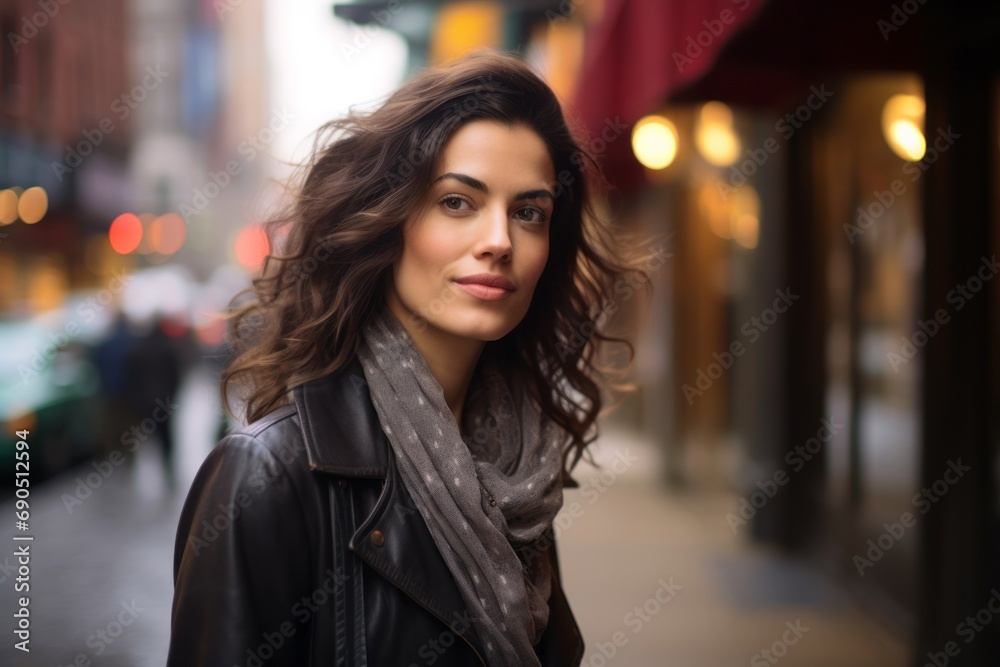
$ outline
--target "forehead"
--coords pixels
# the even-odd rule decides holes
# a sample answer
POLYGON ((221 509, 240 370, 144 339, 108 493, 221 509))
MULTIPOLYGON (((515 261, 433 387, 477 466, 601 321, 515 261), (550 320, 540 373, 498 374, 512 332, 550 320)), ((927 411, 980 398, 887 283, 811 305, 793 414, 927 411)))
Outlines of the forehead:
POLYGON ((518 188, 525 186, 537 187, 555 180, 554 169, 548 149, 543 139, 532 129, 524 125, 508 127, 494 121, 474 120, 464 124, 453 133, 444 145, 438 160, 435 177, 448 172, 461 173, 477 178, 491 186, 518 188))

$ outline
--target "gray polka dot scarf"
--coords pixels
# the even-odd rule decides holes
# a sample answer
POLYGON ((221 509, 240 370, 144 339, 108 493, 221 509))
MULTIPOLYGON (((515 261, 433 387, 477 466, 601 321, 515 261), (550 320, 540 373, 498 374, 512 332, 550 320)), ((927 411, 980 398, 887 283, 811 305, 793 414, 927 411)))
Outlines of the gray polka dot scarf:
POLYGON ((444 398, 444 392, 404 327, 390 308, 383 306, 367 323, 358 353, 368 382, 372 401, 395 455, 400 475, 456 582, 486 650, 485 658, 491 666, 541 665, 533 649, 548 624, 551 574, 546 557, 520 557, 518 553, 545 554, 532 550, 563 504, 560 450, 556 427, 523 392, 511 387, 498 369, 479 364, 463 408, 464 438, 444 398))

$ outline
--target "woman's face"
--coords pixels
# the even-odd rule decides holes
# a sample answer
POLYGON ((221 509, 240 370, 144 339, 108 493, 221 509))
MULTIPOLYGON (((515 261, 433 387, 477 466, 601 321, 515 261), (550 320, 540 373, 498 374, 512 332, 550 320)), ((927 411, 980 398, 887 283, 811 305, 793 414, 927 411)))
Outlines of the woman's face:
POLYGON ((405 223, 402 256, 394 263, 391 287, 396 294, 387 294, 388 304, 408 330, 431 328, 454 336, 485 341, 498 340, 515 328, 528 311, 535 287, 545 267, 549 251, 549 227, 554 205, 554 170, 546 145, 533 130, 520 124, 512 129, 491 121, 473 120, 457 129, 443 146, 431 186, 421 209, 405 223), (484 274, 503 280, 506 289, 478 284, 484 274))

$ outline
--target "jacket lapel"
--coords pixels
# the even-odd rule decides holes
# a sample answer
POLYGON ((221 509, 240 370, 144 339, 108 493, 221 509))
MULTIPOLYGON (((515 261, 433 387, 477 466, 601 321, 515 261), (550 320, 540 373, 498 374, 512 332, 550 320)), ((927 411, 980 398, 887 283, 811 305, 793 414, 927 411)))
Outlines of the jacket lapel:
POLYGON ((340 476, 385 479, 381 495, 368 517, 360 516, 349 546, 371 567, 433 613, 473 647, 482 658, 485 653, 463 598, 425 523, 405 487, 392 460, 393 454, 369 396, 368 385, 359 361, 356 355, 350 362, 330 375, 298 386, 293 391, 309 465, 314 472, 340 476))

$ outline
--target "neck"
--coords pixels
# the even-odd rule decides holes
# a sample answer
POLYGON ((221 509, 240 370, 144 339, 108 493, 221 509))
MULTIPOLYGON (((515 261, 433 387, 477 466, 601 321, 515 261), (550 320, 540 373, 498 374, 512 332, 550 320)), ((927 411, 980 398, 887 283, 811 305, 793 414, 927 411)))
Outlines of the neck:
POLYGON ((484 347, 484 341, 455 335, 429 325, 419 326, 419 321, 401 302, 392 289, 387 297, 387 305, 410 335, 429 369, 442 388, 445 401, 462 431, 462 411, 466 395, 477 363, 484 347))

